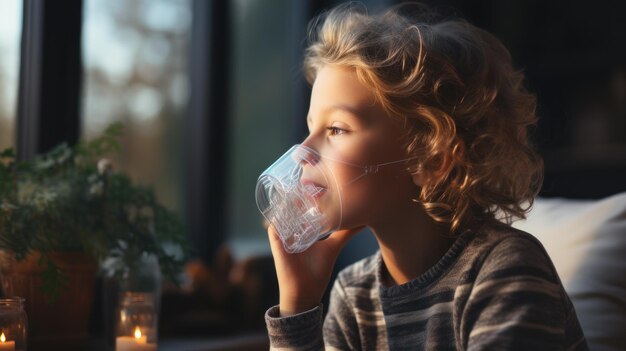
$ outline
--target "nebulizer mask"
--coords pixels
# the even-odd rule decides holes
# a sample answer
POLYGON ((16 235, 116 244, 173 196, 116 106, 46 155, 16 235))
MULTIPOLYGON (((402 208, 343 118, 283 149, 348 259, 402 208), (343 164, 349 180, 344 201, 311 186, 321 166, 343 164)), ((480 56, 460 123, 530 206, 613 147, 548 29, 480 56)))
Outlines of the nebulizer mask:
POLYGON ((256 203, 261 213, 275 228, 287 252, 292 253, 303 252, 317 241, 325 238, 335 231, 341 228, 343 210, 342 193, 349 185, 366 176, 378 172, 380 167, 405 162, 407 159, 372 165, 364 166, 325 156, 304 145, 296 144, 261 174, 256 184, 256 203), (332 170, 339 164, 363 170, 356 177, 342 184, 338 182, 332 170))

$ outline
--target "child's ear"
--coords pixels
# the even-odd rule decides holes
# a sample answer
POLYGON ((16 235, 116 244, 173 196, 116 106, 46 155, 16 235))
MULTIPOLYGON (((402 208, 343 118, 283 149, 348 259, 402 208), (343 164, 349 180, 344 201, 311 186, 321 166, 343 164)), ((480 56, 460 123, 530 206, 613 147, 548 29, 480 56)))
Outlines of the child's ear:
POLYGON ((417 171, 411 174, 413 182, 415 185, 421 188, 425 182, 426 178, 427 179, 426 175, 422 172, 417 172, 417 171))
POLYGON ((411 175, 413 183, 418 187, 423 187, 423 186, 429 178, 429 177, 425 168, 422 164, 418 164, 418 165, 409 169, 409 171, 411 175))
POLYGON ((419 164, 414 171, 411 172, 413 183, 419 187, 423 187, 427 183, 437 183, 441 180, 447 176, 451 169, 451 161, 449 157, 441 156, 443 157, 434 157, 425 165, 419 164))

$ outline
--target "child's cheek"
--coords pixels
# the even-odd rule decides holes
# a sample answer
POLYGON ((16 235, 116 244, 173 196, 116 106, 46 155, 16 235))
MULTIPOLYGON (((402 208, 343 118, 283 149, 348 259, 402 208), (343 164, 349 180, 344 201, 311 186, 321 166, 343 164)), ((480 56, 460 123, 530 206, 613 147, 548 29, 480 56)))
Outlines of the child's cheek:
POLYGON ((372 198, 373 193, 367 181, 363 177, 343 189, 341 196, 342 228, 350 228, 361 225, 367 225, 368 218, 372 212, 373 205, 372 198))

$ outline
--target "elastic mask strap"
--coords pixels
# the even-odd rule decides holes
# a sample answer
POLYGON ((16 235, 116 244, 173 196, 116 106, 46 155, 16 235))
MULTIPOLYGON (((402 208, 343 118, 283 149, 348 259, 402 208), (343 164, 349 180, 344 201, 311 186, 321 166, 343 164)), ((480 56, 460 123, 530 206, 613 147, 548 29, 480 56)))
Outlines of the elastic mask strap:
POLYGON ((356 167, 359 167, 364 169, 363 173, 346 184, 346 186, 351 184, 364 177, 379 172, 380 168, 386 166, 400 163, 405 162, 409 160, 415 159, 418 157, 411 157, 409 158, 403 159, 389 162, 366 166, 365 167, 352 164, 345 162, 344 163, 352 165, 356 167))

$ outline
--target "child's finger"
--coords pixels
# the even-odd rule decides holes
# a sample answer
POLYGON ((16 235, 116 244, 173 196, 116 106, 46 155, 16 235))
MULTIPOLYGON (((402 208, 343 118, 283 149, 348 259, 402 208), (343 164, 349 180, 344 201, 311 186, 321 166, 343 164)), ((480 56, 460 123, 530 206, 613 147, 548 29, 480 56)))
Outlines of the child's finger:
POLYGON ((268 234, 270 245, 272 252, 283 252, 284 248, 279 236, 274 226, 270 224, 267 229, 268 230, 268 234))

